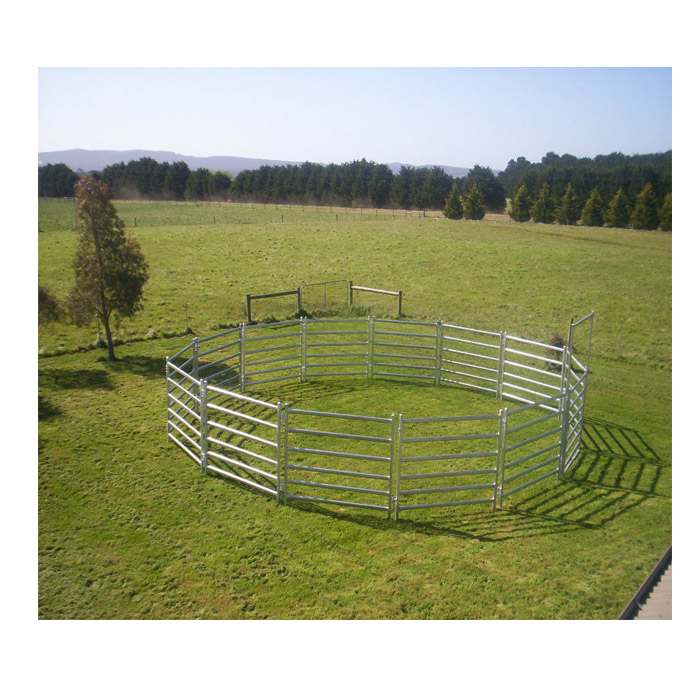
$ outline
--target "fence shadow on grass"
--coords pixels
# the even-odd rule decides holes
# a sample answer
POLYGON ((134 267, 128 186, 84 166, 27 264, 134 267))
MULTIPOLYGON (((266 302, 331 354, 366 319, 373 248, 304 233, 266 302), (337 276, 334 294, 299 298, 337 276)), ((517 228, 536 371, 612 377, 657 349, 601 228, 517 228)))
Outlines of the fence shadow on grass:
POLYGON ((582 444, 582 455, 567 477, 572 482, 581 485, 586 484, 600 488, 647 496, 670 497, 671 479, 661 480, 664 470, 670 469, 670 462, 661 458, 643 436, 636 430, 600 420, 586 420, 583 427, 582 444))
MULTIPOLYGON (((442 534, 482 541, 500 541, 544 536, 588 529, 599 529, 650 498, 670 498, 670 479, 662 479, 663 471, 670 468, 670 463, 661 459, 651 445, 637 430, 598 420, 585 420, 580 454, 575 464, 562 481, 552 477, 505 500, 503 509, 494 511, 488 506, 403 512, 398 523, 374 513, 329 505, 290 500, 289 506, 300 511, 317 513, 335 519, 383 530, 390 528, 429 535, 442 534)), ((298 385, 284 395, 292 404, 313 395, 313 386, 298 385)), ((331 389, 345 395, 348 389, 345 385, 331 389)), ((248 479, 264 485, 265 480, 247 475, 248 479)), ((255 489, 239 484, 241 488, 254 493, 255 489)), ((247 430, 255 433, 255 426, 247 430)))
POLYGON ((670 479, 662 480, 663 470, 670 468, 637 430, 602 421, 585 421, 581 454, 569 474, 560 482, 554 476, 505 501, 503 510, 492 511, 485 506, 403 513, 398 524, 370 514, 360 514, 309 504, 294 504, 295 508, 322 513, 327 516, 377 528, 397 527, 427 534, 444 534, 482 541, 497 541, 535 537, 586 529, 599 529, 650 499, 670 497, 670 479))

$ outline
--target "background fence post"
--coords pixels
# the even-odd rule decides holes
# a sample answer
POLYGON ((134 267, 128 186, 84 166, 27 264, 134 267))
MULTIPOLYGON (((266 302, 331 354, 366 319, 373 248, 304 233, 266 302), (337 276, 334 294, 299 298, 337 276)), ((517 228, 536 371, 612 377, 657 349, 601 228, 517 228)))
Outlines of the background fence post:
POLYGON ((246 373, 245 364, 245 324, 244 322, 239 325, 240 343, 240 390, 243 391, 245 390, 245 371, 246 373))
POLYGON ((349 306, 351 307, 353 304, 353 283, 351 279, 349 282, 349 306))
POLYGON ((297 287, 297 298, 298 314, 301 314, 302 309, 301 292, 301 287, 297 287))
POLYGON ((403 291, 399 290, 398 295, 398 316, 402 316, 402 292, 403 291))
POLYGON ((208 472, 207 468, 208 464, 208 442, 207 438, 208 430, 208 410, 207 406, 208 400, 207 380, 202 380, 200 386, 200 440, 201 466, 202 472, 206 475, 208 472))
POLYGON ((252 323, 251 308, 251 296, 250 294, 246 294, 247 316, 249 324, 250 323, 252 323))

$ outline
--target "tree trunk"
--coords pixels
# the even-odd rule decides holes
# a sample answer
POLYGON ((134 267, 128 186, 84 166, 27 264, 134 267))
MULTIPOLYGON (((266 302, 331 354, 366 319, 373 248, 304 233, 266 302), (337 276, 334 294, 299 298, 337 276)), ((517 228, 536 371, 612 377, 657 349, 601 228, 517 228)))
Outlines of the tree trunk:
POLYGON ((108 316, 103 316, 103 323, 105 330, 107 340, 108 348, 108 359, 111 361, 116 361, 116 357, 114 351, 113 341, 108 316))

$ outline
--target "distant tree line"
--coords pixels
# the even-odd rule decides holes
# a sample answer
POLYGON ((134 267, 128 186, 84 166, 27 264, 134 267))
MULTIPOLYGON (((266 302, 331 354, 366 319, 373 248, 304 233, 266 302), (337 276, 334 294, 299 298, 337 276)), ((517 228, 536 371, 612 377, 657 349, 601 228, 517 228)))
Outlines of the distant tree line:
MULTIPOLYGON (((656 209, 660 222, 664 205, 669 207, 672 188, 672 152, 630 156, 617 153, 592 158, 579 158, 566 154, 562 156, 552 153, 545 155, 540 163, 534 164, 521 157, 510 161, 506 170, 498 175, 511 202, 509 214, 516 221, 532 220, 545 223, 556 221, 565 224, 575 224, 580 220, 586 225, 614 225, 620 227, 642 223, 641 210, 656 209), (635 218, 634 213, 641 200, 641 208, 635 218)), ((646 229, 654 223, 654 218, 646 218, 646 229)))
POLYGON ((79 176, 67 166, 62 164, 49 164, 38 168, 38 192, 40 197, 73 197, 75 194, 75 186, 79 179, 79 176))
MULTIPOLYGON (((509 161, 507 168, 496 176, 490 168, 475 165, 466 177, 451 177, 441 168, 403 166, 395 175, 388 166, 363 159, 347 163, 323 165, 308 162, 298 165, 264 166, 232 176, 226 172, 203 169, 190 170, 185 162, 161 163, 149 158, 111 165, 90 175, 107 184, 114 199, 136 198, 169 200, 218 201, 412 209, 442 209, 447 217, 479 219, 487 212, 500 213, 506 211, 506 200, 510 199, 509 214, 513 220, 595 225, 650 227, 658 217, 657 227, 670 225, 672 177, 672 151, 664 153, 629 156, 619 153, 586 158, 548 153, 537 164, 522 157, 509 161), (654 209, 657 215, 641 215, 654 209)), ((39 167, 39 196, 72 197, 80 174, 62 164, 39 167)))
MULTIPOLYGON (((439 167, 419 167, 403 166, 395 175, 388 166, 363 159, 349 163, 324 165, 307 162, 300 165, 269 166, 243 171, 233 178, 229 173, 204 169, 190 170, 185 162, 159 163, 150 157, 112 165, 89 174, 108 185, 114 199, 138 198, 162 200, 227 201, 265 203, 383 207, 397 207, 405 209, 441 209, 454 184, 465 191, 477 180, 481 183, 487 209, 491 211, 504 211, 505 195, 491 169, 475 166, 466 178, 454 178, 439 167)), ((39 167, 39 196, 71 196, 79 176, 63 164, 39 167)))
POLYGON ((564 181, 562 175, 571 172, 566 168, 546 168, 528 172, 523 176, 510 202, 509 215, 514 220, 520 222, 559 223, 565 225, 576 225, 579 221, 586 226, 604 226, 645 230, 661 229, 667 231, 672 230, 672 200, 670 162, 670 152, 668 158, 668 171, 664 165, 656 168, 646 165, 616 167, 609 170, 602 169, 596 173, 588 166, 574 173, 570 181, 564 181))

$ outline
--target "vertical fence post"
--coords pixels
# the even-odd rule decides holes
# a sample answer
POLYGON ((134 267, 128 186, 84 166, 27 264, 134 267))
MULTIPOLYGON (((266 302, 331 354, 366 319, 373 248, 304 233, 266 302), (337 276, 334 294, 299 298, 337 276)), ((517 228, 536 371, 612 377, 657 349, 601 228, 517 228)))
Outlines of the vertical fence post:
POLYGON ((277 445, 276 464, 276 502, 280 504, 281 488, 281 473, 283 468, 282 461, 283 446, 282 443, 282 404, 279 400, 277 403, 277 426, 276 441, 277 445))
POLYGON ((246 294, 247 316, 249 324, 250 323, 252 323, 251 308, 251 296, 250 294, 246 294))
POLYGON ((502 487, 501 478, 501 465, 502 453, 503 431, 503 409, 499 409, 498 418, 498 428, 496 442, 496 466, 494 478, 493 507, 493 511, 497 508, 499 493, 499 487, 502 487))
POLYGON ((570 395, 570 390, 569 381, 567 380, 564 386, 564 394, 561 401, 560 412, 561 431, 560 444, 560 450, 558 471, 557 476, 560 481, 565 473, 568 441, 569 413, 570 395))
POLYGON ((289 404, 285 402, 283 409, 283 488, 283 499, 284 505, 287 505, 288 500, 287 496, 288 492, 288 434, 289 412, 289 404))
POLYGON ((394 493, 394 483, 395 461, 394 450, 395 446, 396 424, 396 414, 391 414, 391 430, 390 453, 389 472, 388 495, 388 510, 387 517, 391 520, 392 512, 392 504, 395 500, 394 493))
POLYGON ((351 307, 353 304, 353 283, 351 279, 349 282, 349 306, 351 307))
POLYGON ((398 293, 398 316, 402 316, 402 292, 401 289, 398 293))
POLYGON ((202 380, 200 386, 200 441, 201 463, 202 473, 207 474, 208 458, 208 442, 207 438, 208 430, 208 397, 207 380, 202 380))
POLYGON ((573 316, 572 318, 571 316, 570 323, 568 337, 567 344, 570 348, 573 347, 574 329, 575 329, 573 316))
POLYGON ((167 356, 165 365, 166 375, 166 436, 168 439, 171 433, 170 421, 170 417, 169 410, 171 405, 170 396, 170 379, 169 356, 167 356))
POLYGON ((301 382, 306 382, 307 345, 307 317, 302 317, 301 338, 302 347, 301 350, 301 361, 300 374, 301 382))
MULTIPOLYGON (((569 381, 569 373, 567 370, 570 366, 570 346, 565 345, 562 354, 562 361, 560 385, 560 394, 565 394, 569 381)), ((559 400, 560 410, 564 402, 564 396, 559 400)))
POLYGON ((245 376, 246 372, 245 361, 245 324, 244 322, 239 325, 240 349, 240 390, 243 391, 245 390, 245 376))
POLYGON ((297 298, 298 314, 301 314, 302 309, 301 294, 301 287, 297 287, 297 298))
POLYGON ((500 474, 498 490, 499 494, 499 498, 498 507, 501 508, 503 500, 506 458, 508 423, 508 407, 502 408, 501 427, 500 431, 502 435, 499 450, 501 467, 500 465, 500 474))
POLYGON ((435 366, 435 372, 434 385, 440 385, 441 377, 442 352, 443 344, 443 321, 440 320, 436 322, 436 343, 435 366))
POLYGON ((367 370, 366 372, 368 381, 372 375, 372 342, 371 342, 373 334, 372 331, 373 325, 373 321, 372 317, 368 316, 367 319, 368 326, 367 327, 367 370))
POLYGON ((593 314, 595 313, 592 310, 590 319, 589 332, 588 345, 586 359, 586 370, 588 370, 590 359, 592 340, 594 318, 593 314))
POLYGON ((402 442, 403 424, 404 418, 402 412, 399 416, 397 435, 396 460, 395 498, 394 499, 394 521, 398 522, 399 518, 401 486, 401 470, 402 448, 402 442))
POLYGON ((193 361, 192 368, 193 376, 198 378, 198 374, 199 346, 199 341, 197 337, 195 337, 193 343, 193 361))
POLYGON ((587 387, 589 374, 590 356, 591 349, 594 317, 591 314, 590 324, 588 346, 586 358, 586 362, 583 382, 582 387, 582 392, 581 415, 580 420, 581 426, 581 430, 583 430, 583 423, 585 411, 585 407, 587 392, 587 387))
POLYGON ((505 355, 507 339, 507 335, 505 331, 501 331, 500 337, 499 352, 498 380, 497 389, 497 398, 501 401, 503 392, 503 377, 505 362, 505 355))
POLYGON ((304 329, 305 323, 305 318, 300 318, 299 323, 300 336, 299 337, 299 380, 301 384, 304 380, 303 374, 304 360, 305 331, 304 329))

